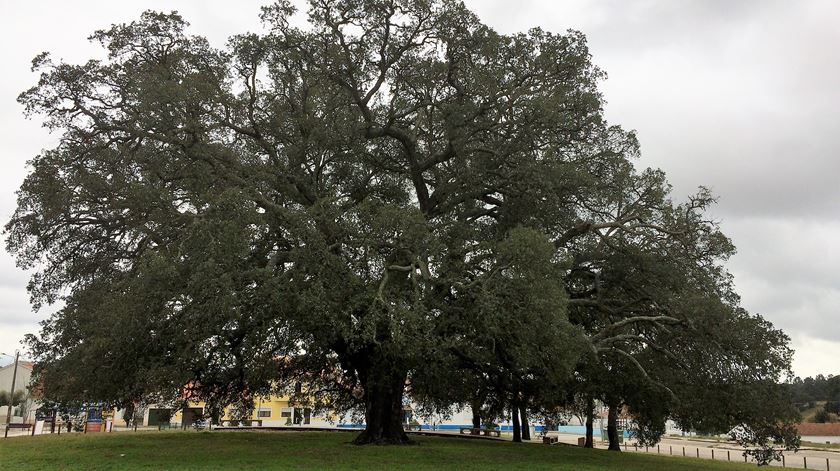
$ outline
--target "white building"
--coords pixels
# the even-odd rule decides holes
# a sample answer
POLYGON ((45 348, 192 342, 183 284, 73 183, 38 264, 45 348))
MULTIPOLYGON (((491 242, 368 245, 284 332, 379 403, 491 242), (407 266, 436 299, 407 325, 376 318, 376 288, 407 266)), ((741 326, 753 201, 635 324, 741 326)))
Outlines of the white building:
MULTIPOLYGON (((33 369, 33 363, 26 361, 18 361, 17 370, 17 375, 14 382, 16 391, 24 391, 26 398, 22 405, 19 405, 13 408, 11 422, 14 423, 33 423, 34 421, 37 404, 30 396, 28 388, 33 369)), ((15 365, 12 363, 0 368, 0 391, 10 392, 12 385, 12 380, 15 370, 15 365)), ((8 412, 8 406, 2 406, 0 409, 0 423, 5 425, 8 412)))

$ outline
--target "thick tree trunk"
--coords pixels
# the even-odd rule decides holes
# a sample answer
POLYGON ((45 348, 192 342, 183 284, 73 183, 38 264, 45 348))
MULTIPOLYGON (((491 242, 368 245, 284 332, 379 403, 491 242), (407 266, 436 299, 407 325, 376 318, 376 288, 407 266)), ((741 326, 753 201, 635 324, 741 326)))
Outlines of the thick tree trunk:
POLYGON ((472 427, 475 429, 479 429, 481 425, 480 404, 473 403, 471 404, 472 416, 472 427))
POLYGON ((527 411, 524 406, 520 406, 519 410, 521 418, 521 433, 523 441, 531 441, 530 429, 528 420, 527 415, 527 411))
POLYGON ((512 421, 513 435, 513 442, 522 442, 521 431, 520 427, 519 414, 519 409, 515 402, 511 406, 512 421))
POLYGON ((615 404, 609 405, 608 418, 608 428, 609 450, 614 451, 621 451, 619 441, 617 423, 619 406, 615 404))
POLYGON ((376 371, 372 369, 366 373, 360 374, 364 391, 366 429, 352 442, 357 445, 372 444, 405 444, 409 442, 408 437, 404 430, 401 419, 402 415, 402 401, 406 377, 406 372, 382 371, 376 371))
POLYGON ((585 448, 594 448, 593 432, 594 412, 594 400, 590 395, 587 399, 586 424, 585 448))

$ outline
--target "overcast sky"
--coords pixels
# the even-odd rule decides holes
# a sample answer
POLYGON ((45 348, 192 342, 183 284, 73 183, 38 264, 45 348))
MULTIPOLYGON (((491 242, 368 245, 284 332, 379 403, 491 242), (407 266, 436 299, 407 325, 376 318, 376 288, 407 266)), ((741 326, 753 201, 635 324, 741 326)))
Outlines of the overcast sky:
MULTIPOLYGON (((721 199, 714 213, 739 250, 729 264, 745 309, 761 314, 788 333, 796 350, 793 369, 798 375, 840 374, 840 171, 840 27, 840 1, 628 0, 569 1, 547 0, 474 0, 466 2, 482 20, 501 32, 515 32, 538 26, 551 31, 580 30, 587 34, 594 60, 610 77, 603 85, 608 120, 639 132, 643 156, 640 165, 664 168, 680 199, 702 184, 711 188, 721 199)), ((40 0, 36 2, 9 0, 0 7, 0 213, 4 225, 15 208, 14 192, 26 174, 26 161, 57 140, 40 128, 39 122, 24 119, 15 97, 38 79, 30 71, 30 59, 43 50, 71 62, 80 62, 100 54, 86 39, 95 29, 137 18, 143 9, 178 10, 192 24, 191 33, 203 35, 220 47, 230 35, 260 28, 257 16, 263 1, 149 0, 142 2, 40 0)), ((37 322, 50 312, 32 313, 25 288, 28 275, 17 269, 11 256, 0 253, 0 352, 12 353, 25 333, 37 331, 37 322)))

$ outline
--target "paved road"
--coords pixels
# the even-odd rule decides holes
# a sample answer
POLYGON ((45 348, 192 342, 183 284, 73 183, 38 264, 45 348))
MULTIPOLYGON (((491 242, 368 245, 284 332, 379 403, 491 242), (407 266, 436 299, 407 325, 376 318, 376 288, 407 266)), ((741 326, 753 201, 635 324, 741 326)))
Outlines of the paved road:
MULTIPOLYGON (((628 440, 626 444, 622 449, 631 452, 651 453, 656 454, 682 456, 685 448, 685 456, 726 461, 744 461, 742 450, 736 443, 726 442, 714 442, 702 440, 675 438, 664 438, 659 445, 659 447, 643 448, 634 447, 632 441, 628 440)), ((785 455, 784 467, 804 469, 807 460, 807 469, 822 470, 832 469, 840 471, 840 451, 812 449, 803 449, 796 453, 789 453, 785 455), (825 460, 829 460, 829 468, 825 460)), ((559 433, 558 437, 561 442, 575 445, 580 435, 559 433)), ((601 448, 606 448, 607 444, 596 441, 596 447, 601 448)), ((776 462, 771 466, 783 467, 783 462, 776 462)))

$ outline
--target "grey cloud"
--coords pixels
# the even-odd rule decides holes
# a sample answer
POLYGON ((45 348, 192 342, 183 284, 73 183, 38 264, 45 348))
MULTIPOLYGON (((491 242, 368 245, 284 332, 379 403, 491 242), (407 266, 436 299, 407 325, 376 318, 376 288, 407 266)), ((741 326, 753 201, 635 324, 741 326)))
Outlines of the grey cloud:
POLYGON ((761 279, 741 276, 741 280, 738 284, 745 304, 750 306, 753 311, 761 314, 780 328, 789 333, 795 332, 823 340, 836 341, 840 336, 840 325, 831 319, 838 315, 837 308, 840 303, 840 289, 823 289, 809 284, 793 283, 785 283, 785 290, 779 290, 778 284, 771 284, 761 279))
POLYGON ((840 231, 840 221, 823 222, 803 219, 767 219, 751 218, 723 222, 724 227, 739 249, 731 264, 733 269, 751 276, 757 276, 774 284, 797 282, 822 289, 840 289, 840 248, 837 244, 836 236, 840 231))
POLYGON ((761 313, 778 326, 789 332, 803 333, 811 337, 827 340, 840 340, 840 275, 837 269, 840 264, 840 248, 837 244, 837 237, 840 232, 840 222, 823 223, 809 220, 751 218, 724 223, 739 250, 729 265, 735 276, 736 284, 744 305, 753 311, 761 313))
POLYGON ((807 336, 797 335, 792 338, 792 345, 796 352, 793 361, 793 371, 798 375, 802 377, 820 374, 832 373, 837 374, 837 356, 840 351, 840 342, 836 342, 816 339, 807 336))
MULTIPOLYGON (((0 305, 0 323, 4 323, 8 325, 31 325, 44 316, 39 313, 33 313, 29 301, 29 297, 25 290, 14 287, 0 287, 0 297, 3 301, 0 305)), ((3 345, 0 345, 1 350, 3 345)))
POLYGON ((840 14, 840 3, 823 1, 790 2, 778 1, 608 1, 584 2, 518 2, 519 9, 512 16, 510 2, 468 2, 487 21, 501 31, 522 30, 537 24, 551 30, 580 29, 588 35, 595 62, 603 67, 611 78, 602 86, 608 102, 607 117, 620 124, 639 131, 644 157, 641 163, 666 169, 679 194, 688 193, 700 184, 713 187, 722 198, 720 211, 725 214, 752 215, 815 215, 836 214, 840 207, 840 187, 833 181, 840 168, 837 150, 840 146, 840 87, 835 86, 840 67, 840 56, 835 53, 840 37, 834 21, 840 14))
POLYGON ((10 257, 7 256, 0 258, 0 289, 13 289, 20 290, 21 286, 25 288, 28 280, 28 273, 18 268, 10 257))

